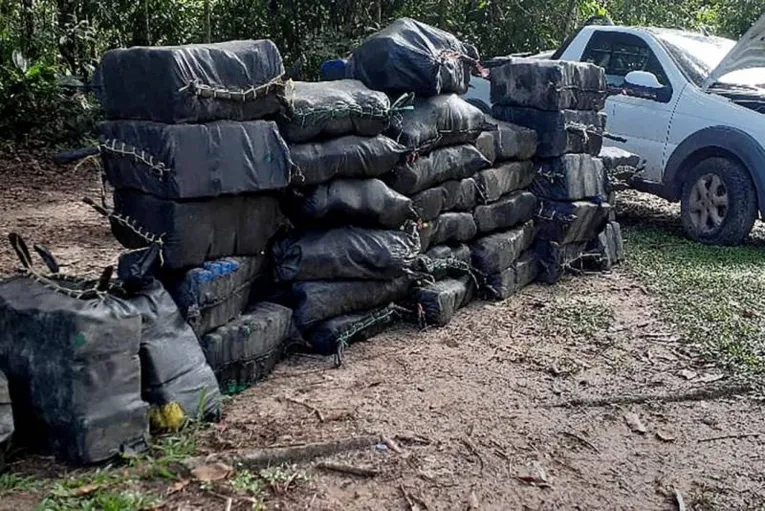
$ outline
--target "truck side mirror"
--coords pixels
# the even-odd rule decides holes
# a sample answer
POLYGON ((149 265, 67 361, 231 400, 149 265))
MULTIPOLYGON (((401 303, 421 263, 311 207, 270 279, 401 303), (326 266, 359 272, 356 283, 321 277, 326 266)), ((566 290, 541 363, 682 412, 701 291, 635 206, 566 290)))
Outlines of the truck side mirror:
POLYGON ((654 74, 646 71, 632 71, 625 76, 625 85, 648 89, 663 89, 664 87, 658 80, 654 74))
POLYGON ((628 96, 657 101, 663 103, 667 103, 671 100, 672 94, 672 88, 661 84, 653 73, 642 71, 632 71, 625 76, 624 80, 624 84, 621 88, 620 92, 628 96))

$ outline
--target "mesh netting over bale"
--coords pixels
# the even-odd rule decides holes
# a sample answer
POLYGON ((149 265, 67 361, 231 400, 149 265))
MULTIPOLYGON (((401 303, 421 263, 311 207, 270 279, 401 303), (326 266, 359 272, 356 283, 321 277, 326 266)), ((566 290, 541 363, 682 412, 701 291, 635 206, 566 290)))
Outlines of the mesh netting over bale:
POLYGON ((401 18, 372 36, 354 51, 348 62, 348 75, 362 81, 370 88, 393 93, 413 92, 419 96, 429 97, 451 92, 461 94, 467 93, 470 80, 470 71, 479 59, 478 51, 471 45, 462 43, 452 34, 408 18, 401 18))
POLYGON ((107 116, 112 119, 150 120, 165 123, 197 123, 226 119, 239 121, 260 119, 280 112, 284 104, 284 85, 281 81, 284 69, 280 53, 274 43, 268 40, 250 41, 168 47, 140 47, 112 50, 103 55, 99 72, 101 83, 100 98, 107 116))
POLYGON ((303 334, 304 339, 311 350, 322 355, 330 355, 336 353, 346 345, 367 340, 383 332, 400 319, 400 313, 394 305, 390 305, 376 309, 343 315, 324 321, 303 334))
POLYGON ((526 188, 532 184, 535 178, 537 170, 531 161, 521 161, 519 162, 508 162, 501 164, 496 167, 479 172, 475 176, 475 181, 477 185, 480 198, 483 203, 490 203, 498 201, 501 197, 511 192, 526 188))
POLYGON ((530 189, 535 195, 542 198, 561 201, 575 201, 589 199, 596 199, 605 200, 607 196, 607 178, 601 160, 586 154, 568 154, 559 158, 539 161, 536 179, 530 189))

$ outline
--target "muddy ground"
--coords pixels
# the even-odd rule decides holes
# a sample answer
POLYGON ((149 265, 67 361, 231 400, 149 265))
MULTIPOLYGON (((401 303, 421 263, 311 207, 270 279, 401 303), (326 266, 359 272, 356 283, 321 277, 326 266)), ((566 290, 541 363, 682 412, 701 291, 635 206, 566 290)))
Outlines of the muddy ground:
MULTIPOLYGON (((626 264, 609 275, 573 277, 556 286, 534 285, 501 304, 473 303, 446 328, 419 332, 404 326, 348 350, 344 366, 336 370, 330 360, 302 357, 283 362, 269 379, 233 398, 226 406, 223 422, 204 434, 200 454, 267 446, 330 441, 370 434, 390 436, 402 452, 398 453, 382 445, 323 458, 288 470, 306 473, 280 492, 270 492, 265 504, 268 509, 447 509, 678 509, 678 496, 689 510, 765 509, 765 434, 765 419, 760 402, 737 396, 691 401, 687 393, 728 384, 732 377, 702 363, 686 340, 661 319, 660 305, 644 284, 633 279, 626 264), (634 404, 595 406, 562 406, 576 399, 671 394, 680 402, 664 404, 650 400, 634 404), (315 466, 317 461, 336 462, 378 472, 373 478, 328 472, 315 466)), ((103 219, 78 199, 98 194, 97 180, 87 167, 59 169, 27 155, 20 161, 5 161, 0 168, 0 236, 16 230, 32 241, 47 244, 70 272, 94 272, 112 261, 119 249, 103 219)), ((157 483, 165 509, 226 509, 228 493, 222 488, 202 490, 193 482, 171 496, 157 483)), ((0 499, 0 509, 32 509, 44 494, 19 492, 0 499)), ((63 476, 69 469, 38 459, 20 461, 11 469, 23 472, 44 463, 48 474, 63 476)), ((0 246, 0 274, 10 274, 16 263, 8 246, 0 246)), ((653 201, 648 218, 673 219, 653 201)), ((232 509, 250 509, 250 500, 233 498, 232 509)))

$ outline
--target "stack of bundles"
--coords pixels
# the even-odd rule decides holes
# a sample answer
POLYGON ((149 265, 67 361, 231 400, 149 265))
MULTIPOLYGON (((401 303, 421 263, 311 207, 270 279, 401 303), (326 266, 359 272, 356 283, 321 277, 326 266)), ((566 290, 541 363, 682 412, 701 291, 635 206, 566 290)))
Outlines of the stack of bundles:
MULTIPOLYGON (((272 355, 286 340, 288 329, 278 329, 278 333, 249 328, 251 324, 274 322, 274 312, 259 306, 248 312, 247 322, 237 318, 253 300, 264 295, 268 287, 266 255, 273 237, 289 224, 281 210, 278 192, 289 187, 292 167, 289 151, 274 120, 287 108, 281 56, 272 41, 239 41, 208 45, 117 50, 105 54, 101 68, 105 109, 110 120, 101 125, 103 158, 106 177, 114 187, 114 212, 110 216, 113 233, 124 246, 138 252, 159 248, 161 269, 158 273, 202 343, 208 361, 217 376, 236 374, 235 386, 246 385, 264 373, 251 368, 272 355)), ((140 264, 120 265, 120 277, 131 277, 140 264)), ((290 323, 291 311, 279 312, 277 321, 290 323)))
POLYGON ((11 399, 9 386, 7 378, 4 373, 0 370, 0 464, 3 460, 2 451, 7 440, 9 440, 14 431, 14 424, 11 399))
POLYGON ((484 297, 492 299, 505 299, 535 280, 537 265, 530 250, 535 234, 533 218, 537 208, 537 198, 527 190, 535 180, 536 168, 531 159, 537 150, 537 136, 534 130, 488 117, 487 120, 491 129, 480 136, 477 146, 495 166, 477 174, 475 179, 478 185, 480 204, 473 213, 480 237, 472 245, 472 263, 485 277, 484 297))
POLYGON ((539 280, 550 283, 557 282, 567 268, 579 263, 590 245, 597 242, 600 234, 606 230, 604 241, 613 242, 619 235, 618 229, 607 229, 611 207, 607 201, 610 190, 607 176, 602 163, 597 157, 602 147, 606 118, 600 111, 604 106, 607 90, 604 70, 594 65, 570 62, 523 59, 508 59, 504 65, 492 69, 491 78, 493 113, 499 119, 534 129, 539 137, 536 158, 537 171, 531 190, 540 200, 536 221, 537 231, 535 250, 539 265, 539 280))
POLYGON ((295 173, 293 193, 287 210, 297 229, 276 242, 273 249, 274 275, 281 288, 276 301, 294 309, 294 323, 311 350, 324 354, 340 353, 346 343, 367 338, 392 321, 395 311, 391 304, 404 296, 409 288, 409 276, 420 250, 419 238, 412 220, 416 217, 410 200, 377 178, 388 173, 403 160, 407 151, 405 147, 382 134, 405 105, 404 101, 391 103, 387 95, 369 89, 355 79, 329 82, 309 83, 296 82, 287 94, 290 112, 281 122, 281 131, 290 144, 295 173))
POLYGON ((53 451, 59 458, 77 463, 93 463, 108 459, 127 449, 138 450, 146 447, 149 405, 157 426, 178 428, 186 418, 216 419, 220 411, 220 398, 217 384, 193 332, 180 315, 172 299, 160 284, 154 281, 137 294, 129 295, 119 284, 109 281, 113 269, 108 267, 99 280, 84 280, 57 274, 58 265, 50 254, 39 246, 35 248, 49 267, 50 273, 41 273, 33 268, 29 252, 22 240, 12 234, 14 246, 24 266, 20 275, 0 284, 0 366, 9 379, 18 434, 23 443, 53 451))

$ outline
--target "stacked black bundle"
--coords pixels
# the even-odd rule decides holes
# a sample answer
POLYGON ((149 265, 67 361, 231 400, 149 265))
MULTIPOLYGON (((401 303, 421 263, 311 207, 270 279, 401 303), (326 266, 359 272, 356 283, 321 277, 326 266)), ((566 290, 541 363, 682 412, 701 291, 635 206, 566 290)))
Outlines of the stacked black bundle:
MULTIPOLYGON (((4 373, 0 370, 0 452, 3 451, 6 441, 10 438, 14 431, 14 424, 11 399, 9 385, 8 381, 4 373)), ((2 461, 2 455, 0 455, 0 461, 2 461)))
MULTIPOLYGON (((606 119, 605 114, 599 112, 604 106, 606 95, 606 81, 603 69, 590 64, 524 59, 509 59, 501 66, 491 70, 493 113, 497 118, 536 130, 539 141, 536 156, 536 175, 530 190, 541 200, 536 217, 537 235, 535 250, 539 265, 539 279, 549 283, 558 282, 567 267, 581 267, 584 261, 613 260, 620 251, 613 245, 620 236, 618 224, 608 227, 611 207, 608 201, 610 190, 608 177, 598 156, 602 148, 606 119)), ((610 263, 604 262, 596 267, 610 267, 610 263)))
MULTIPOLYGON (((165 284, 197 336, 203 336, 227 325, 269 292, 270 271, 267 254, 273 237, 289 224, 282 212, 279 193, 290 185, 292 166, 289 149, 275 121, 288 109, 281 56, 271 41, 242 41, 199 46, 121 49, 105 54, 101 71, 104 87, 104 105, 111 120, 102 124, 102 153, 106 177, 114 187, 115 212, 109 216, 117 240, 133 251, 121 261, 120 276, 126 279, 141 277, 152 265, 135 256, 159 248, 159 268, 152 268, 165 284)), ((250 367, 252 362, 275 351, 271 345, 262 353, 237 348, 242 344, 253 344, 252 334, 230 327, 217 350, 246 355, 247 359, 220 359, 204 346, 208 361, 218 377, 235 374, 240 380, 220 382, 237 388, 253 382, 253 372, 229 370, 232 363, 250 367)), ((287 340, 288 328, 278 338, 279 347, 287 340)), ((257 307, 248 314, 257 315, 261 309, 257 307)))
POLYGON ((420 249, 419 237, 413 221, 416 217, 411 200, 377 178, 389 172, 404 159, 408 149, 383 135, 395 116, 408 107, 406 96, 392 104, 387 95, 369 89, 355 79, 329 82, 297 83, 286 92, 291 111, 280 123, 282 132, 290 144, 295 168, 292 197, 286 209, 296 227, 295 231, 280 239, 273 247, 274 277, 283 286, 276 300, 294 309, 294 323, 312 350, 324 354, 336 353, 349 342, 367 337, 393 316, 391 305, 408 291, 410 274, 420 249))

